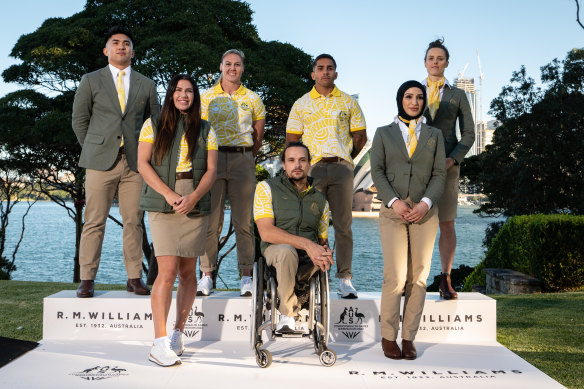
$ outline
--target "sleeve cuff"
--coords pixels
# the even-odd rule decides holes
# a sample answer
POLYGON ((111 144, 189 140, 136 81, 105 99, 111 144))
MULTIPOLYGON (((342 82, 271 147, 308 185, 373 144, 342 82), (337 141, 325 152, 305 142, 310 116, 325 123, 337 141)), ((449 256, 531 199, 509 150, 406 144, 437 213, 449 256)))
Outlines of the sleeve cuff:
POLYGON ((426 203, 428 205, 429 209, 431 209, 433 204, 431 200, 427 197, 424 197, 420 200, 426 203))
POLYGON ((399 199, 396 197, 395 197, 391 199, 388 203, 387 207, 390 208, 391 208, 393 203, 397 200, 399 199))

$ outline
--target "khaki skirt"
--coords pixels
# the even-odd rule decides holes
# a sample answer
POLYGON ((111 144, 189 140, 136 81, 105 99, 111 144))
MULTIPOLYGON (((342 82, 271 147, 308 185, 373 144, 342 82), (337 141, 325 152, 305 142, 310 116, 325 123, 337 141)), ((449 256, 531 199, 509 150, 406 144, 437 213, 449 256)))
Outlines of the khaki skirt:
MULTIPOLYGON (((209 215, 185 215, 174 213, 148 212, 148 216, 149 226, 153 242, 154 249, 156 257, 163 256, 177 256, 189 258, 195 258, 205 253, 205 247, 209 215)), ((193 179, 176 180, 175 188, 175 192, 181 195, 186 195, 193 192, 193 179)))

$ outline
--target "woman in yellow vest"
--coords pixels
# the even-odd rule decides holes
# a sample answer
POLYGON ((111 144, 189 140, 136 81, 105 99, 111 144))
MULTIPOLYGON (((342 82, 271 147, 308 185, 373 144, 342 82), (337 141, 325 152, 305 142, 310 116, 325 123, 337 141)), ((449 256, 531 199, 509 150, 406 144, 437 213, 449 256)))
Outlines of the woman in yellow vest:
POLYGON ((183 335, 185 324, 194 302, 196 291, 196 257, 204 254, 210 207, 210 197, 208 193, 216 177, 217 149, 215 134, 209 123, 200 118, 200 96, 195 82, 189 75, 178 75, 171 79, 158 121, 149 119, 144 124, 140 134, 138 152, 138 169, 145 182, 139 207, 148 212, 148 219, 158 266, 158 275, 152 289, 151 300, 155 338, 149 357, 150 361, 162 366, 181 364, 180 356, 184 349, 183 335), (166 332, 166 323, 172 299, 172 291, 177 275, 179 281, 176 299, 176 319, 173 331, 169 339, 166 332))
POLYGON ((381 304, 381 322, 382 348, 386 357, 394 359, 416 359, 417 352, 413 342, 417 333, 426 295, 426 281, 429 274, 433 248, 438 228, 437 203, 444 189, 445 175, 445 153, 442 133, 439 129, 426 125, 423 114, 427 99, 425 89, 418 81, 408 81, 400 86, 397 95, 398 115, 391 124, 377 129, 370 154, 371 174, 380 199, 385 206, 380 209, 379 226, 384 262, 381 304), (401 335, 402 345, 401 351, 396 341, 400 323, 400 305, 404 283, 406 287, 401 335))

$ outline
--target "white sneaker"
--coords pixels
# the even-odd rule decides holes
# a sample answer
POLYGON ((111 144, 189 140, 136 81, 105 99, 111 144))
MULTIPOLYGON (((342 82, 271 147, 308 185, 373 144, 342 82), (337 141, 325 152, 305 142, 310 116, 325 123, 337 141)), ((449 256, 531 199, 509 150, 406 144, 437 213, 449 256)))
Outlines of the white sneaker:
POLYGON ((181 364, 181 359, 175 354, 171 348, 169 339, 167 338, 159 342, 156 342, 152 348, 149 356, 149 360, 161 366, 170 366, 177 365, 181 364))
POLYGON ((357 292, 354 287, 353 287, 350 279, 342 278, 344 279, 339 279, 339 284, 337 293, 343 298, 350 299, 355 299, 358 297, 357 292))
POLYGON ((279 316, 279 320, 276 328, 276 332, 281 333, 291 333, 295 332, 295 319, 296 318, 287 316, 280 314, 279 316))
POLYGON ((252 295, 252 277, 250 276, 243 276, 241 277, 240 296, 245 297, 251 297, 252 295))
POLYGON ((204 276, 198 281, 197 286, 197 291, 196 295, 199 296, 209 296, 212 292, 213 294, 213 282, 211 277, 206 275, 202 275, 204 276))
POLYGON ((179 329, 175 329, 172 334, 170 338, 170 346, 172 350, 177 356, 181 356, 183 353, 185 348, 184 345, 183 338, 183 334, 179 329))

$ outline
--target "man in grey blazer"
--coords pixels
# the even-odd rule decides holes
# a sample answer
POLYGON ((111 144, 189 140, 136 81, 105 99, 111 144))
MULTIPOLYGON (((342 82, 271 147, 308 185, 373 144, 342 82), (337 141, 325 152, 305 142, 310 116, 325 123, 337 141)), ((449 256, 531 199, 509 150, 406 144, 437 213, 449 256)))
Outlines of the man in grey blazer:
POLYGON ((439 248, 442 268, 440 284, 440 295, 446 299, 457 299, 457 293, 451 285, 450 274, 453 263, 456 246, 455 220, 457 212, 458 191, 460 170, 460 164, 474 143, 475 139, 474 123, 471 108, 467 99, 465 92, 460 89, 452 87, 444 77, 444 71, 448 65, 449 55, 447 48, 443 44, 443 40, 439 39, 430 43, 426 51, 424 63, 429 76, 422 82, 426 87, 429 103, 424 115, 427 120, 427 124, 441 130, 443 134, 446 154, 446 166, 447 172, 445 190, 438 204, 440 236, 439 241, 439 248), (456 124, 458 120, 461 136, 459 141, 456 134, 456 124))
POLYGON ((100 260, 106 221, 116 192, 119 200, 119 208, 123 223, 123 253, 127 276, 127 290, 143 296, 151 293, 142 280, 142 232, 141 220, 144 213, 138 209, 143 180, 137 171, 137 149, 139 133, 143 122, 149 117, 159 115, 159 105, 155 82, 131 69, 131 60, 134 55, 132 34, 126 28, 115 26, 106 33, 104 53, 108 58, 108 66, 83 76, 74 99, 72 119, 72 127, 82 147, 79 166, 86 168, 85 190, 86 194, 86 206, 84 214, 84 225, 81 237, 79 259, 81 270, 81 282, 77 291, 77 297, 93 297, 95 280, 100 260))

